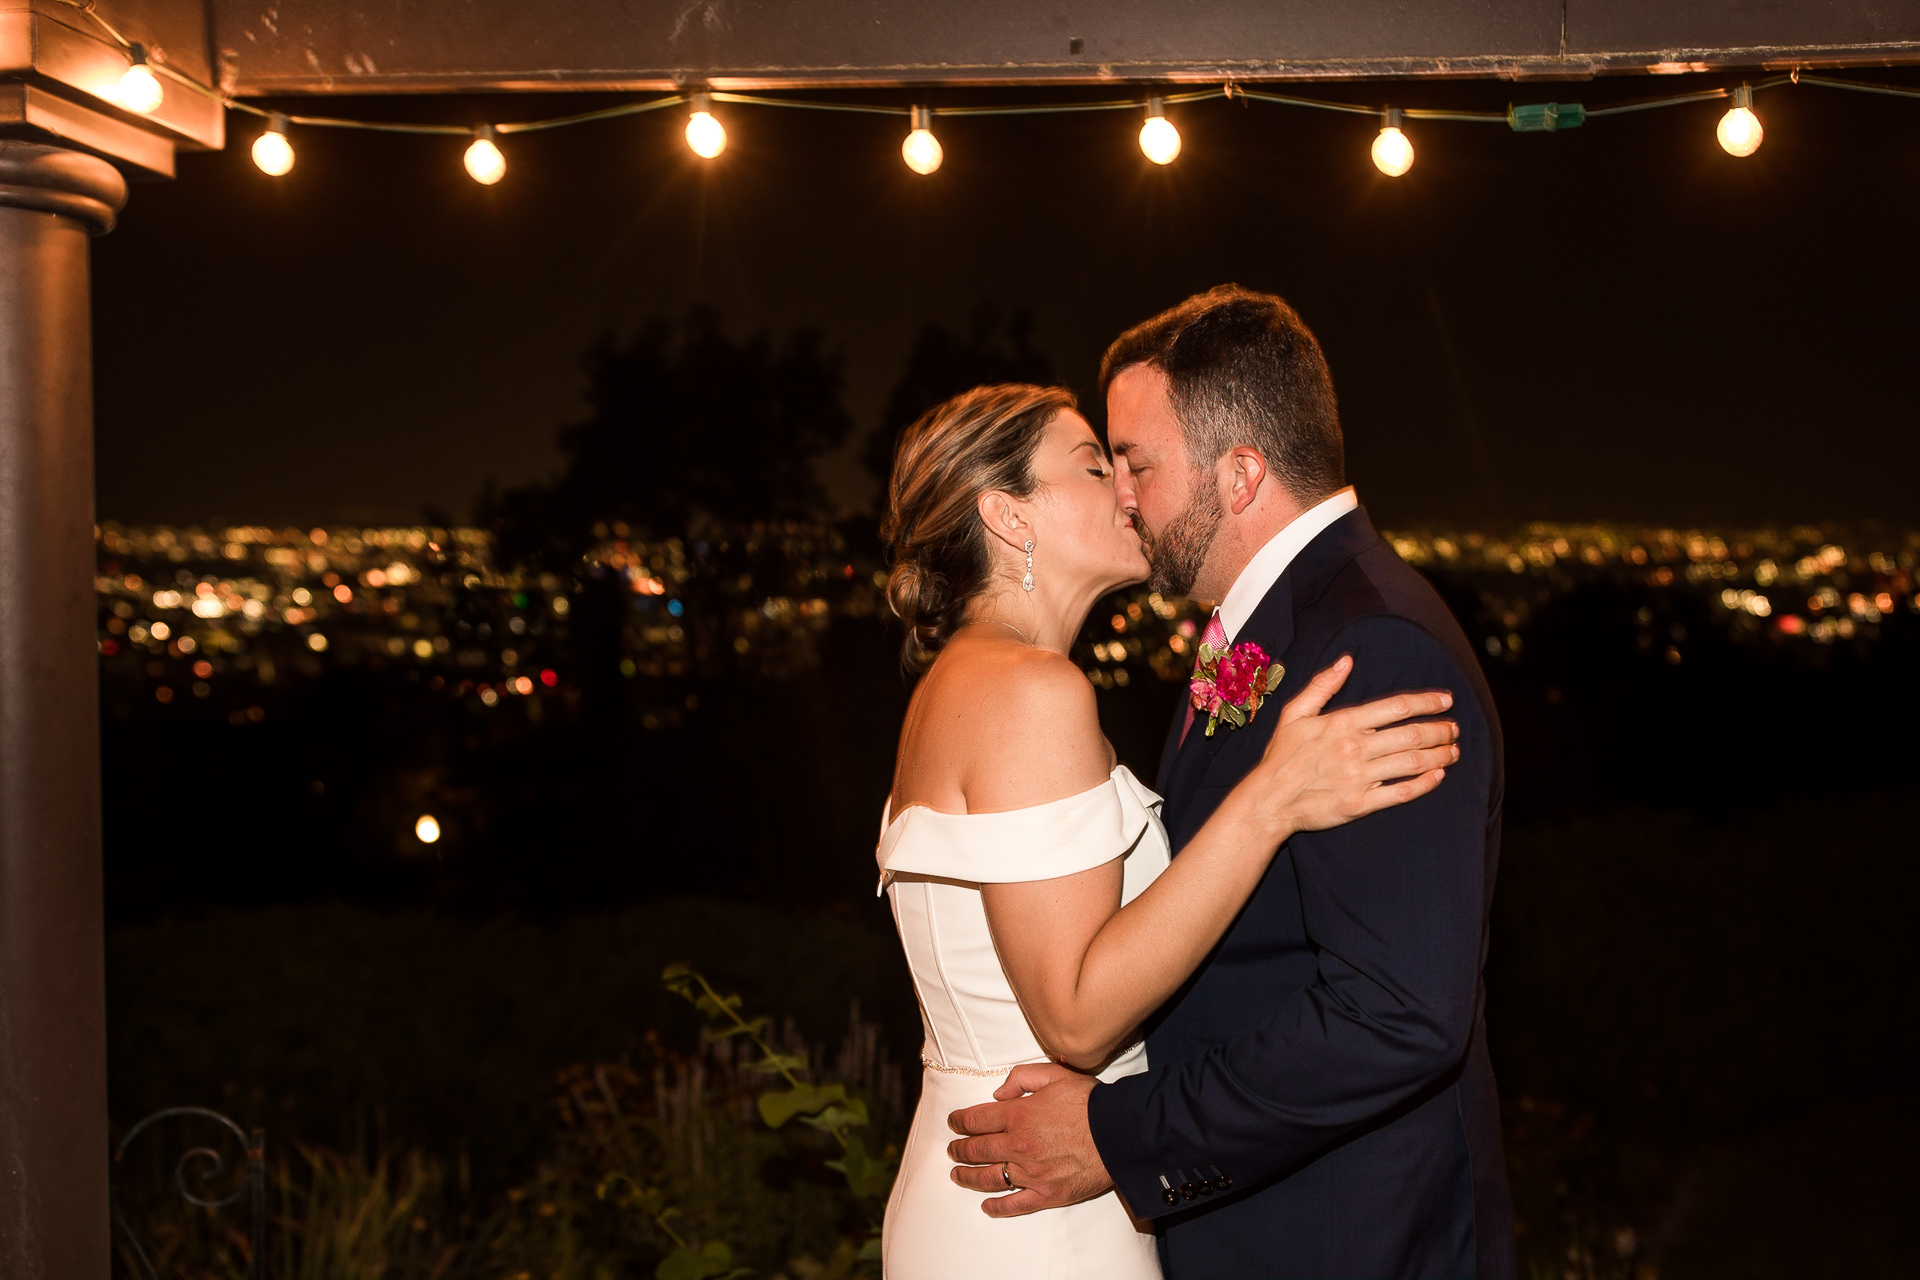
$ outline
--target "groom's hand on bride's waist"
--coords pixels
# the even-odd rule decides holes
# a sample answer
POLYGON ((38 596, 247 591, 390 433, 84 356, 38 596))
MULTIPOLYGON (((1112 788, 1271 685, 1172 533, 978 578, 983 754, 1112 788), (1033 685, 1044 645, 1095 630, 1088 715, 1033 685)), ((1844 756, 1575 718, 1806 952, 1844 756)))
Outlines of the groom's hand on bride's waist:
POLYGON ((983 1201, 983 1210, 992 1217, 1009 1217, 1076 1203, 1104 1193, 1113 1185, 1089 1132, 1086 1101, 1096 1082, 1092 1077, 1053 1063, 1016 1067, 994 1095, 998 1100, 957 1111, 948 1116, 951 1129, 966 1136, 949 1143, 954 1182, 981 1193, 1003 1193, 983 1201))

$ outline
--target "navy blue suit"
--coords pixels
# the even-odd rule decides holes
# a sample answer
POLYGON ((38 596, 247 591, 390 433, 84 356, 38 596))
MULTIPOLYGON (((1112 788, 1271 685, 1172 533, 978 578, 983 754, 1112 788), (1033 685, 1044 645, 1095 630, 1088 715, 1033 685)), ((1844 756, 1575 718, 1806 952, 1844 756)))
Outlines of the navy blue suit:
POLYGON ((1150 1072, 1096 1088, 1089 1101, 1090 1128, 1105 1163, 1135 1214, 1159 1220, 1163 1261, 1172 1280, 1304 1277, 1510 1280, 1517 1269, 1495 1083, 1486 1047, 1482 974, 1499 847, 1503 777, 1500 726, 1474 652, 1441 599, 1353 510, 1308 543, 1232 640, 1257 642, 1287 669, 1280 690, 1248 726, 1203 735, 1203 718, 1179 748, 1177 713, 1159 780, 1173 849, 1180 850, 1265 749, 1285 700, 1344 653, 1356 666, 1330 710, 1409 690, 1451 689, 1463 756, 1434 793, 1331 830, 1290 839, 1209 960, 1159 1014, 1148 1036, 1150 1072), (1165 1191, 1225 1178, 1230 1187, 1164 1204, 1165 1191))

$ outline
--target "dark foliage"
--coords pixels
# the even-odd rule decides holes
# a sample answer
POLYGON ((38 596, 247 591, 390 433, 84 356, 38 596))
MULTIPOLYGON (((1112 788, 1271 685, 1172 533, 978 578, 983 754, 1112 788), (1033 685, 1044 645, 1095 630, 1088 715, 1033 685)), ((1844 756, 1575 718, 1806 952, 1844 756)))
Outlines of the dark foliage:
POLYGON ((660 319, 648 323, 628 342, 605 337, 587 354, 589 418, 560 430, 558 444, 567 464, 557 479, 500 492, 490 486, 477 503, 480 522, 496 531, 505 560, 568 569, 595 539, 594 525, 619 521, 657 536, 677 535, 704 520, 738 523, 806 517, 817 513, 823 497, 811 461, 844 441, 851 423, 843 404, 841 358, 813 331, 799 330, 778 344, 765 332, 737 342, 723 332, 717 315, 697 308, 678 326, 660 319))
POLYGON ((1032 346, 1033 316, 1023 307, 1007 313, 991 301, 982 301, 974 308, 965 334, 930 322, 917 336, 902 376, 889 395, 878 430, 870 438, 862 462, 885 488, 890 472, 899 433, 929 409, 955 395, 982 384, 1021 382, 1048 385, 1055 379, 1050 360, 1032 346))

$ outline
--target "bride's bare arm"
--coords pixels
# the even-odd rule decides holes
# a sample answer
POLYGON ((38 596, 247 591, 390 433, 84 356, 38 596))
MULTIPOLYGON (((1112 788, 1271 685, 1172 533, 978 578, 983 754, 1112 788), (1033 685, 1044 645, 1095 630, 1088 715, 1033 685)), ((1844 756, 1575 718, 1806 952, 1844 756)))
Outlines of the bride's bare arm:
MULTIPOLYGON (((1056 879, 984 886, 983 899, 995 945, 1027 1019, 1045 1048, 1071 1066, 1095 1069, 1200 965, 1254 890, 1278 848, 1295 832, 1333 826, 1432 791, 1456 756, 1457 727, 1449 721, 1401 722, 1441 713, 1452 704, 1446 693, 1404 694, 1322 716, 1319 712, 1344 681, 1351 660, 1343 659, 1318 676, 1284 710, 1262 760, 1226 798, 1166 871, 1128 906, 1121 908, 1122 860, 1056 879)), ((1001 728, 1004 736, 988 767, 972 771, 967 784, 968 809, 981 812, 1023 807, 1088 789, 1108 774, 1110 765, 1089 684, 1069 663, 1024 671, 1001 728)))

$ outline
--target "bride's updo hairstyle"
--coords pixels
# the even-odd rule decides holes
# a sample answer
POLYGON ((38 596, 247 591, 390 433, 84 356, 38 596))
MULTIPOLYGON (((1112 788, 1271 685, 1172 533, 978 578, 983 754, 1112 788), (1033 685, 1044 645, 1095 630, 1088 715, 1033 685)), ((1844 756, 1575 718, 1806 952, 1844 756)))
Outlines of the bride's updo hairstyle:
POLYGON ((934 407, 905 430, 898 444, 888 487, 888 511, 880 529, 891 567, 886 587, 890 606, 907 627, 902 663, 912 671, 924 670, 964 621, 967 605, 988 586, 992 564, 987 531, 976 508, 980 494, 997 489, 1018 498, 1030 497, 1038 487, 1031 465, 1047 427, 1060 412, 1078 407, 1074 395, 1066 389, 1022 384, 980 386, 934 407))

